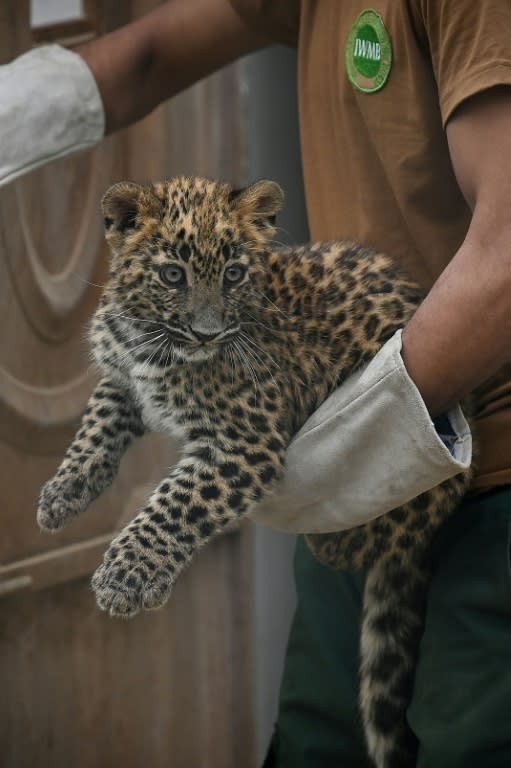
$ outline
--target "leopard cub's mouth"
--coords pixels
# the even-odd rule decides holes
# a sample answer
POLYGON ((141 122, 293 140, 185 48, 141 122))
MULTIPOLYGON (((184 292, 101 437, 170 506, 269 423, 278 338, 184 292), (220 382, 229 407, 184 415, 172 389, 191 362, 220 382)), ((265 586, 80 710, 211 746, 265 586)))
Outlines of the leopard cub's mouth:
POLYGON ((205 332, 191 326, 189 328, 189 333, 194 344, 198 344, 201 346, 218 345, 227 343, 235 337, 240 329, 239 323, 235 323, 222 330, 209 331, 205 332))
POLYGON ((178 362, 199 362, 212 359, 222 348, 235 340, 241 329, 239 322, 234 322, 226 327, 211 331, 207 328, 203 329, 195 328, 191 325, 175 325, 163 319, 126 317, 119 315, 113 322, 125 326, 126 345, 134 351, 138 350, 139 355, 151 358, 157 350, 166 350, 169 358, 178 362))
POLYGON ((235 339, 240 329, 240 325, 236 323, 217 333, 204 333, 190 328, 188 333, 181 332, 172 338, 172 342, 174 346, 174 354, 177 359, 193 362, 199 362, 212 359, 219 353, 221 349, 227 345, 235 339))

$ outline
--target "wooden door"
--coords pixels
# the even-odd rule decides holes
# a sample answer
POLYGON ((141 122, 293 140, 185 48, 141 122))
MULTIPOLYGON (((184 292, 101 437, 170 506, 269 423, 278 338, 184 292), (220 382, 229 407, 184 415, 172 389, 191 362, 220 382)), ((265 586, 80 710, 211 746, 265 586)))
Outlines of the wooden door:
MULTIPOLYGON (((133 515, 145 495, 174 459, 176 449, 155 436, 145 438, 126 455, 117 481, 78 523, 52 537, 39 532, 35 519, 36 500, 42 483, 53 474, 74 431, 94 381, 84 340, 85 328, 108 268, 98 201, 109 183, 125 178, 142 180, 166 177, 181 172, 220 176, 240 182, 243 168, 239 72, 235 66, 199 85, 134 128, 104 142, 99 148, 77 157, 57 161, 0 190, 0 516, 0 765, 4 768, 161 768, 248 768, 252 767, 250 534, 247 529, 228 535, 208 548, 179 582, 167 607, 126 622, 109 618, 97 610, 88 582, 114 532, 133 515)), ((0 7, 0 64, 9 60, 37 41, 67 39, 107 31, 156 5, 148 0, 85 2, 86 18, 46 29, 30 30, 28 0, 2 0, 0 7)))

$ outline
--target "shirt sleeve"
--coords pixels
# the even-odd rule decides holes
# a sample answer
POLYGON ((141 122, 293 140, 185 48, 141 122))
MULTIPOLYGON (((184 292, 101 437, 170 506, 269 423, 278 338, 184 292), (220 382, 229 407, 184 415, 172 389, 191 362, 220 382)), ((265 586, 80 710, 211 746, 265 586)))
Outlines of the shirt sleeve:
POLYGON ((280 43, 294 47, 298 46, 298 40, 300 16, 300 0, 258 0, 230 0, 232 7, 246 23, 276 43, 280 43))
POLYGON ((438 88, 439 100, 444 127, 457 107, 469 97, 489 88, 500 85, 511 85, 511 2, 507 0, 417 0, 413 3, 418 33, 429 51, 438 88))

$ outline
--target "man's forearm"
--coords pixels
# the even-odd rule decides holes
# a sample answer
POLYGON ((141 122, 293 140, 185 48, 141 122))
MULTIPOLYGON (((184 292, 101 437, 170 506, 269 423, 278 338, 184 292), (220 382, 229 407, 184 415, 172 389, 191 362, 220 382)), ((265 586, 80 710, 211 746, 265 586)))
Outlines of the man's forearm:
POLYGON ((420 391, 432 416, 438 415, 480 385, 511 359, 511 229, 489 243, 483 244, 476 235, 469 234, 465 242, 439 279, 404 331, 402 355, 408 372, 420 391))
POLYGON ((0 116, 2 127, 2 150, 0 154, 0 186, 7 184, 47 162, 93 147, 108 133, 131 124, 148 113, 162 101, 236 58, 267 43, 242 22, 227 0, 169 0, 154 11, 133 23, 83 45, 72 51, 58 44, 41 46, 0 67, 0 116))
POLYGON ((216 70, 241 56, 265 45, 266 41, 246 26, 232 8, 228 0, 170 0, 152 12, 138 20, 109 34, 82 45, 75 49, 84 59, 92 71, 101 94, 105 110, 107 133, 131 124, 150 112, 163 101, 216 70))
POLYGON ((509 169, 511 154, 511 88, 503 87, 490 89, 474 96, 460 106, 448 123, 446 129, 452 163, 459 185, 472 212, 471 224, 464 242, 403 333, 403 358, 407 369, 422 395, 432 415, 437 415, 489 378, 511 358, 511 175, 509 169))

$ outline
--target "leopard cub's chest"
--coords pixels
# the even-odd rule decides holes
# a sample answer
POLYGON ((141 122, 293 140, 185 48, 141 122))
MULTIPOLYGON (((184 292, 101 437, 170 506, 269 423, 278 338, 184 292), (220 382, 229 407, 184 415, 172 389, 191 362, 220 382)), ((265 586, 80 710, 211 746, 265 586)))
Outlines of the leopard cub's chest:
POLYGON ((138 375, 136 369, 131 374, 131 384, 141 408, 143 421, 148 430, 163 433, 178 438, 184 438, 186 434, 186 415, 179 397, 179 388, 170 386, 169 382, 158 373, 147 372, 142 375, 138 375))

